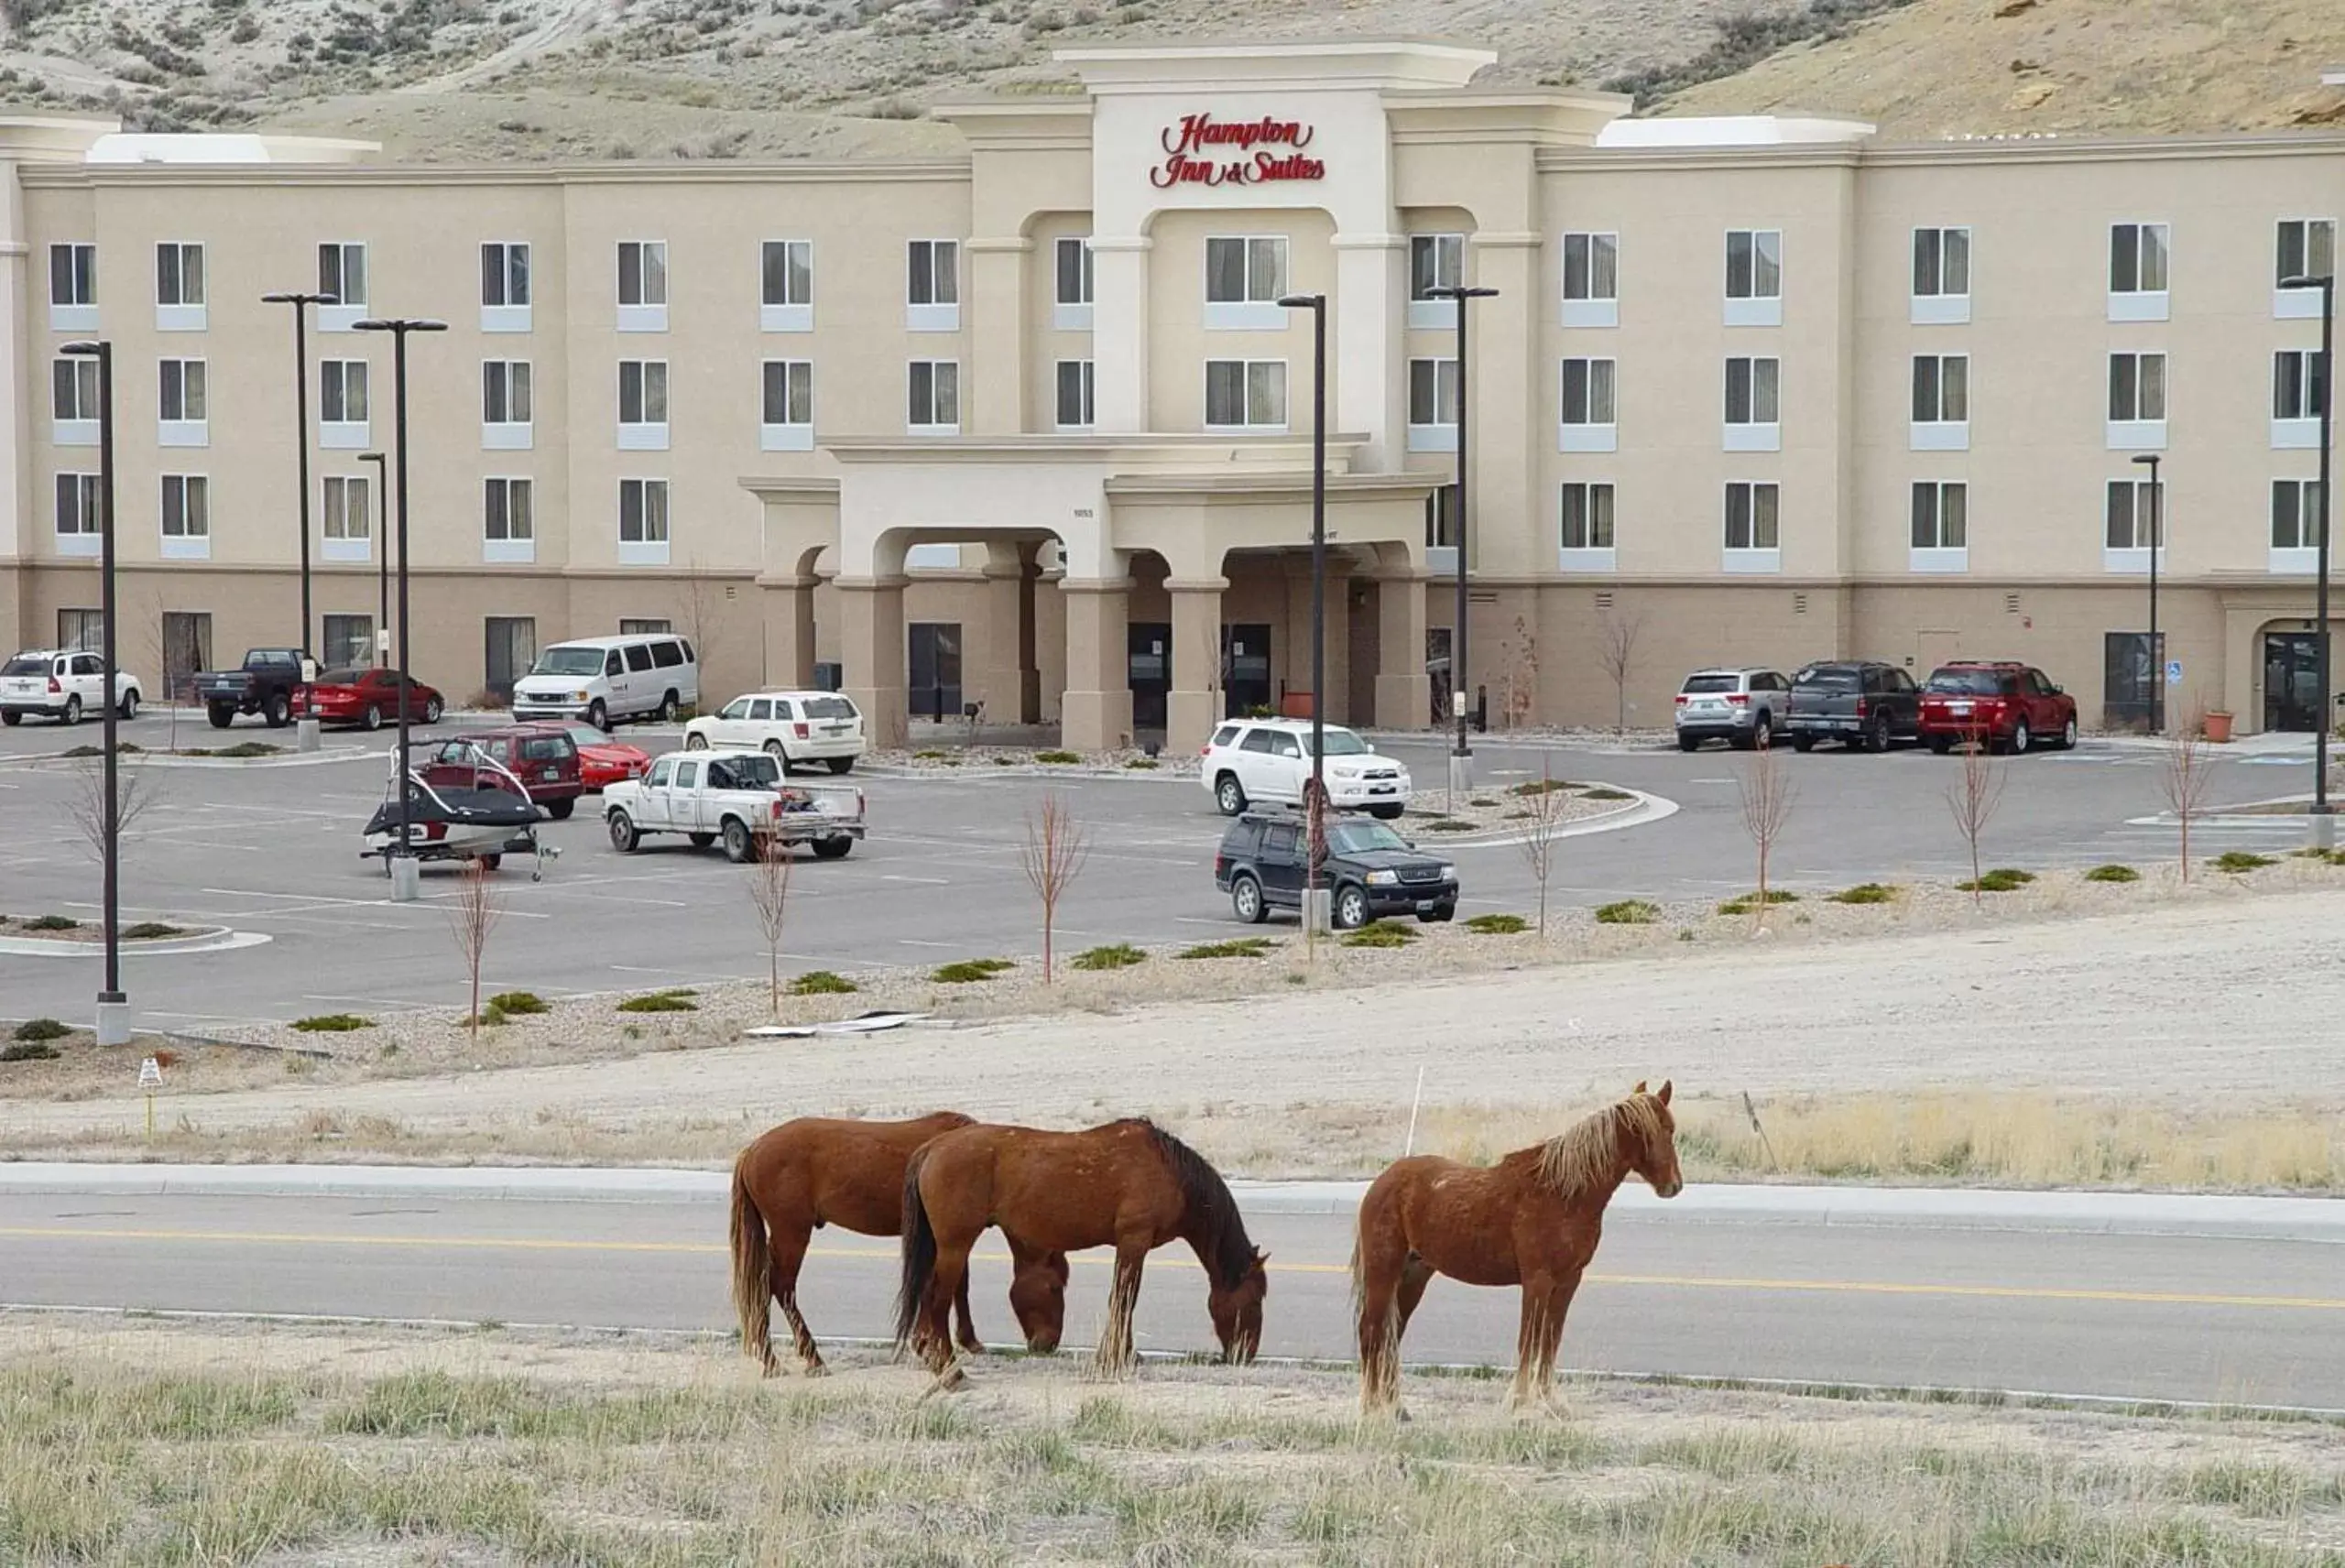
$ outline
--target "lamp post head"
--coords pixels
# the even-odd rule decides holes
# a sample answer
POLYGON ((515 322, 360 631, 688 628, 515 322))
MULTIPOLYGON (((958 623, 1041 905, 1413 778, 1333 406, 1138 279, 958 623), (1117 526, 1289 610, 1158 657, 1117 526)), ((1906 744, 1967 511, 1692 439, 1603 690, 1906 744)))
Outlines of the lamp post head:
POLYGON ((386 332, 401 334, 410 332, 434 332, 448 331, 446 321, 430 319, 391 318, 366 318, 354 323, 354 330, 364 332, 386 332))
POLYGON ((264 294, 261 298, 263 303, 290 304, 298 307, 311 304, 322 306, 334 306, 340 303, 337 296, 321 293, 307 293, 296 291, 279 291, 264 294))
POLYGON ((2286 289, 2319 289, 2326 292, 2333 290, 2337 283, 2333 275, 2298 275, 2284 278, 2280 282, 2279 287, 2286 289))
POLYGON ((2152 453, 2135 455, 2131 461, 2137 465, 2145 465, 2151 468, 2154 477, 2162 459, 2162 454, 2152 453))
POLYGON ((92 357, 102 355, 107 351, 109 344, 104 342, 86 340, 77 340, 61 345, 60 352, 69 356, 92 357))
POLYGON ((1308 309, 1315 310, 1324 310, 1326 302, 1325 294, 1293 294, 1281 297, 1276 302, 1280 307, 1286 309, 1308 309))
POLYGON ((1496 298, 1500 291, 1494 288, 1476 286, 1453 285, 1434 287, 1425 291, 1425 298, 1461 301, 1470 299, 1496 298))
POLYGON ((378 452, 366 452, 359 454, 359 461, 379 464, 387 461, 386 453, 378 452))

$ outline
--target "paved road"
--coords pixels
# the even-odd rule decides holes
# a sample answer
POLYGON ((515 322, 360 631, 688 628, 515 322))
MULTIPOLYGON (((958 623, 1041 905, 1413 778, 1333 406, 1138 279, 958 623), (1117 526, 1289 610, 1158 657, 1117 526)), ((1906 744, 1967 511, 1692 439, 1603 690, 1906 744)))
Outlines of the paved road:
MULTIPOLYGON (((373 751, 319 765, 239 769, 156 767, 145 774, 157 802, 135 826, 123 884, 128 919, 202 920, 269 935, 269 944, 216 954, 133 956, 126 982, 142 1026, 197 1028, 222 1020, 457 1003, 457 962, 447 919, 448 873, 430 870, 421 904, 390 905, 379 870, 356 859, 359 827, 380 798, 387 763, 373 751)), ((846 861, 798 864, 787 962, 795 971, 1035 952, 1033 898, 1018 863, 1024 816, 1043 785, 1029 779, 867 779, 874 837, 846 861)), ((489 948, 487 983, 557 994, 763 977, 763 951, 738 873, 715 855, 674 844, 623 858, 610 850, 590 810, 548 832, 565 853, 542 884, 505 875, 506 916, 489 948)), ((1737 754, 1520 747, 1483 738, 1477 765, 1492 786, 1539 775, 1604 779, 1663 795, 1684 808, 1663 822, 1568 840, 1552 889, 1561 902, 1590 904, 1632 896, 1710 899, 1748 887, 1751 855, 1737 806, 1737 754)), ((1233 929, 1208 870, 1223 824, 1192 779, 1058 779, 1095 836, 1092 858, 1063 906, 1061 935, 1079 943, 1204 940, 1233 929)), ((1827 751, 1783 757, 1800 793, 1773 864, 1778 883, 1819 889, 1964 870, 1944 797, 1956 763, 1914 750, 1879 757, 1827 751)), ((2154 753, 2090 744, 2077 753, 2020 758, 1988 841, 1991 861, 2033 867, 2159 859, 2172 853, 2172 831, 2141 822, 2161 810, 2154 753)), ((70 767, 9 761, 97 735, 29 724, 0 735, 0 906, 87 916, 97 904, 97 871, 66 810, 81 782, 70 767)), ((0 1018, 86 1016, 96 978, 88 958, 43 957, 0 964, 0 1018)), ((1527 909, 1533 883, 1514 848, 1456 846, 1471 910, 1527 909)), ((2219 762, 2212 794, 2219 806, 2307 789, 2309 766, 2285 759, 2219 762)), ((2302 823, 2267 819, 2205 827, 2210 847, 2279 848, 2301 843, 2302 823)), ((1437 742, 1396 744, 1422 781, 1445 775, 1437 742)), ((142 715, 125 737, 159 747, 166 720, 142 715)), ((673 735, 627 733, 663 747, 673 735)))
MULTIPOLYGON (((1565 1365, 1580 1368, 2345 1408, 2345 1252, 2333 1243, 1725 1219, 1677 1220, 1658 1210, 1616 1212, 1565 1337, 1565 1365)), ((713 1202, 616 1203, 476 1199, 0 1195, 0 1299, 5 1302, 718 1330, 729 1325, 723 1207, 713 1202)), ((1265 1354, 1346 1358, 1349 1214, 1258 1214, 1251 1230, 1273 1256, 1265 1354)), ((893 1242, 823 1232, 808 1265, 802 1301, 819 1335, 875 1336, 887 1333, 896 1260, 893 1242)), ((1412 1361, 1511 1364, 1516 1295, 1440 1281, 1429 1292, 1406 1344, 1412 1361)), ((1177 1247, 1158 1254, 1144 1290, 1138 1334, 1144 1349, 1210 1348, 1197 1267, 1177 1247)), ((1106 1258, 1089 1254, 1075 1268, 1068 1319, 1070 1343, 1089 1343, 1104 1312, 1106 1258)), ((981 1333, 1007 1334, 1007 1266, 992 1241, 980 1255, 975 1297, 981 1333)))

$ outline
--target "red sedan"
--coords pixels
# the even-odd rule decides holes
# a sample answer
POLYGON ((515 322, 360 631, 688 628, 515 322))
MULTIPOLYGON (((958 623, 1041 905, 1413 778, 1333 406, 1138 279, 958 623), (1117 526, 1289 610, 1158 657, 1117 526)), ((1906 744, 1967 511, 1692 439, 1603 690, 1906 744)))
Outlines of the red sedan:
POLYGON ((573 736, 580 759, 583 789, 589 793, 601 791, 606 785, 642 778, 652 761, 650 755, 638 746, 616 740, 589 724, 557 725, 573 736))
MULTIPOLYGON (((399 704, 399 674, 386 669, 349 667, 320 671, 314 682, 296 688, 290 707, 295 717, 313 717, 327 724, 355 724, 370 732, 397 722, 399 704)), ((409 681, 409 722, 436 724, 445 709, 442 693, 418 681, 409 681)))

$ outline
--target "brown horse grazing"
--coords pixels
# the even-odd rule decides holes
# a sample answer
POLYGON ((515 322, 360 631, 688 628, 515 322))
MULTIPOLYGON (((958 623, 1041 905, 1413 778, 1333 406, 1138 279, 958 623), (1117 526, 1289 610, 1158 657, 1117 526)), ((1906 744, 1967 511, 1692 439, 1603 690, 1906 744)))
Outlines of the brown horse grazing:
POLYGON ((1436 1272, 1475 1285, 1522 1287, 1522 1308, 1511 1406, 1520 1410, 1533 1400, 1554 1411, 1554 1372, 1569 1304, 1600 1239, 1602 1213, 1627 1175, 1634 1171, 1665 1199, 1681 1191, 1669 1082, 1651 1094, 1641 1081, 1630 1096, 1540 1145, 1509 1154, 1490 1168, 1472 1167, 1437 1157, 1415 1157, 1392 1163, 1372 1184, 1361 1202, 1351 1268, 1366 1412, 1398 1409, 1400 1339, 1430 1279, 1436 1272))
POLYGON ((897 1345, 919 1348, 946 1388, 962 1380, 943 1330, 946 1306, 962 1288, 969 1252, 983 1231, 998 1224, 1019 1259, 1112 1245, 1117 1254, 1107 1321, 1096 1355, 1101 1367, 1120 1374, 1135 1362, 1132 1319, 1147 1253, 1177 1238, 1189 1243, 1207 1274, 1209 1312, 1227 1362, 1249 1363, 1260 1343, 1268 1255, 1250 1244, 1238 1206, 1220 1175, 1196 1152, 1144 1119, 1128 1119, 1074 1133, 982 1125, 950 1132, 920 1148, 908 1167, 902 1189, 902 1278, 898 1301, 897 1345))
MULTIPOLYGON (((901 1221, 905 1168, 917 1149, 939 1134, 972 1125, 972 1117, 954 1112, 942 1112, 913 1120, 887 1122, 803 1117, 774 1127, 751 1143, 736 1160, 732 1188, 731 1233, 734 1291, 744 1350, 770 1377, 779 1369, 769 1340, 769 1306, 778 1301, 793 1331, 796 1348, 810 1377, 823 1374, 824 1365, 795 1299, 798 1277, 813 1230, 830 1224, 869 1236, 896 1236, 901 1221)), ((1038 1254, 1019 1258, 1009 1300, 1031 1351, 1054 1351, 1063 1331, 1067 1266, 1064 1258, 1038 1254)), ((965 1278, 954 1301, 960 1345, 975 1353, 984 1349, 975 1331, 965 1278)))

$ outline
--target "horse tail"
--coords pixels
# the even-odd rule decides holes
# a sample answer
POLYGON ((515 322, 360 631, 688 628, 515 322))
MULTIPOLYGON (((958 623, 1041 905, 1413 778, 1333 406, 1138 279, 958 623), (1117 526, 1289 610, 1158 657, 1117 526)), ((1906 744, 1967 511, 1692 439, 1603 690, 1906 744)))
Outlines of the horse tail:
POLYGON ((927 1153, 925 1147, 916 1150, 908 1162, 904 1184, 901 1228, 901 1276, 896 1307, 895 1344, 899 1355, 909 1345, 918 1324, 922 1303, 938 1258, 936 1236, 920 1192, 920 1184, 927 1153))
POLYGON ((767 1226, 750 1189, 747 1174, 747 1150, 736 1162, 732 1183, 730 1239, 733 1266, 732 1283, 744 1354, 763 1365, 769 1365, 770 1258, 767 1226))

